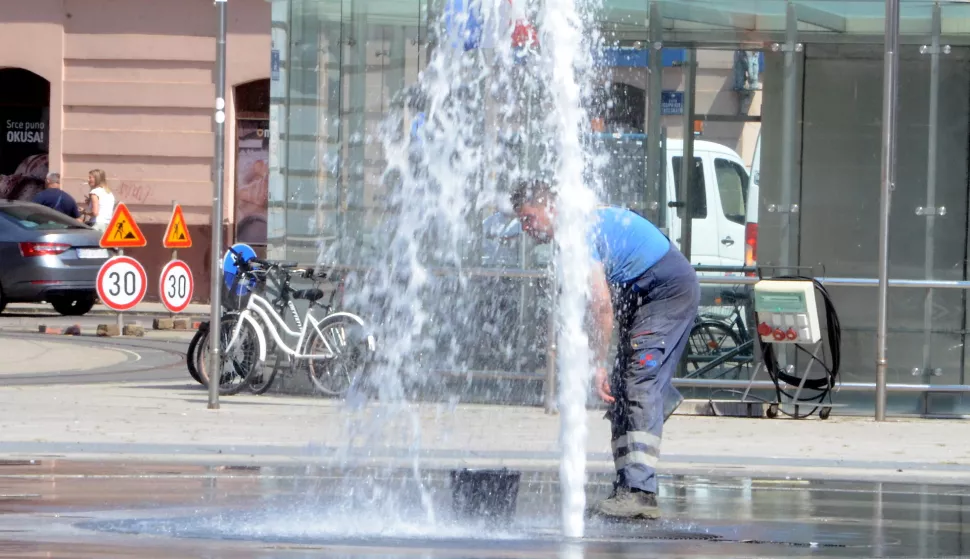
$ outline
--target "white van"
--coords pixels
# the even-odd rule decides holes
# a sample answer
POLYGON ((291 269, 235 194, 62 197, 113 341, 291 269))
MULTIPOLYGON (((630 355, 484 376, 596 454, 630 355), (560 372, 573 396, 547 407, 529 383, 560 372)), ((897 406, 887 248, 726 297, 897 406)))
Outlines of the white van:
MULTIPOLYGON (((695 139, 693 149, 695 168, 690 195, 692 222, 691 262, 695 265, 740 267, 753 264, 756 254, 758 189, 740 155, 724 145, 695 139)), ((603 178, 604 202, 612 205, 633 207, 656 202, 648 199, 644 187, 646 160, 643 134, 602 135, 598 136, 612 157, 603 178)), ((518 249, 513 247, 521 231, 517 220, 495 214, 482 223, 485 230, 485 251, 482 264, 487 267, 508 265, 519 260, 518 249)), ((669 203, 677 201, 684 140, 668 139, 666 143, 665 176, 665 217, 663 228, 671 240, 681 248, 682 213, 669 203)), ((536 263, 541 265, 547 258, 544 250, 537 248, 535 255, 536 263)), ((724 272, 710 272, 711 275, 736 275, 724 272)))
MULTIPOLYGON (((693 149, 695 168, 690 192, 692 221, 691 242, 691 260, 694 265, 729 266, 738 267, 752 263, 756 241, 757 226, 749 227, 750 205, 757 216, 757 187, 750 181, 747 168, 739 154, 724 145, 695 139, 693 149)), ((684 140, 667 140, 666 189, 667 201, 677 200, 684 140)), ((668 236, 680 247, 682 238, 683 221, 676 209, 667 207, 668 236)))

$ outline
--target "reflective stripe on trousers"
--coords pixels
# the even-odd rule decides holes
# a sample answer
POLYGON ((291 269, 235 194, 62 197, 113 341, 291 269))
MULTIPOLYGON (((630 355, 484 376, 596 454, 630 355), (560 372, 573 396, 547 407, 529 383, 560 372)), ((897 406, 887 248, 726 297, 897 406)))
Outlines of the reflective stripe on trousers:
POLYGON ((613 455, 616 468, 620 469, 628 466, 640 465, 655 469, 659 458, 661 437, 646 432, 638 431, 629 431, 612 442, 613 455))

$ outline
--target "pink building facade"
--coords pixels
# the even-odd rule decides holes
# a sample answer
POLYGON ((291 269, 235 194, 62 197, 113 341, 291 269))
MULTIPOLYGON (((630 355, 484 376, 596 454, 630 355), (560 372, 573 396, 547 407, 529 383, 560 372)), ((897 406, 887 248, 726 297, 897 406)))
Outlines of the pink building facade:
MULTIPOLYGON (((143 262, 151 278, 171 254, 162 247, 162 237, 175 201, 182 205, 195 246, 179 255, 193 266, 197 284, 204 285, 209 273, 208 266, 214 149, 215 57, 216 11, 211 2, 196 0, 33 0, 29 2, 5 2, 0 21, 0 171, 4 198, 25 198, 36 188, 36 181, 21 180, 24 176, 42 177, 47 171, 60 173, 65 190, 82 200, 89 169, 104 169, 117 199, 126 203, 147 236, 149 246, 129 252, 143 262)), ((236 222, 249 217, 248 241, 258 246, 265 236, 266 189, 266 164, 260 164, 263 131, 268 125, 270 58, 270 4, 263 0, 234 0, 229 14, 227 43, 227 96, 225 229, 228 241, 237 238, 236 222), (244 161, 246 168, 237 173, 237 161, 244 161)), ((196 301, 206 300, 205 289, 198 289, 196 301)), ((148 298, 156 296, 154 286, 150 286, 148 298)))

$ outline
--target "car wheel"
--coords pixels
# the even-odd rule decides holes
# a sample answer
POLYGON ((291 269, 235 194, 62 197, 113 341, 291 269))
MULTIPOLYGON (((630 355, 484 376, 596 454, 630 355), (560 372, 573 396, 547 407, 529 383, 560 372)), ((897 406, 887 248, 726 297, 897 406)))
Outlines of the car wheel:
POLYGON ((7 304, 7 301, 3 293, 2 286, 0 286, 0 314, 4 311, 7 304))
POLYGON ((51 301, 53 308, 60 314, 64 316, 80 316, 85 314, 93 308, 95 301, 95 297, 88 295, 81 295, 79 296, 71 296, 55 299, 51 301))

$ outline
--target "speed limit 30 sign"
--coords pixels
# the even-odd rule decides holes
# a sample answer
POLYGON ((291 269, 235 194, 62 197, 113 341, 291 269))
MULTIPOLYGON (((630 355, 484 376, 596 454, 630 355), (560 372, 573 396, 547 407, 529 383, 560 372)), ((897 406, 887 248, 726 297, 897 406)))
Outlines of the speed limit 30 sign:
POLYGON ((185 310, 192 298, 194 289, 193 277, 187 264, 180 260, 173 260, 163 268, 159 282, 159 290, 161 301, 170 312, 179 313, 185 310))
POLYGON ((146 293, 147 285, 147 276, 145 270, 139 262, 128 256, 115 256, 106 261, 102 266, 97 277, 97 291, 100 298, 105 305, 114 310, 119 311, 129 310, 141 302, 146 293))

